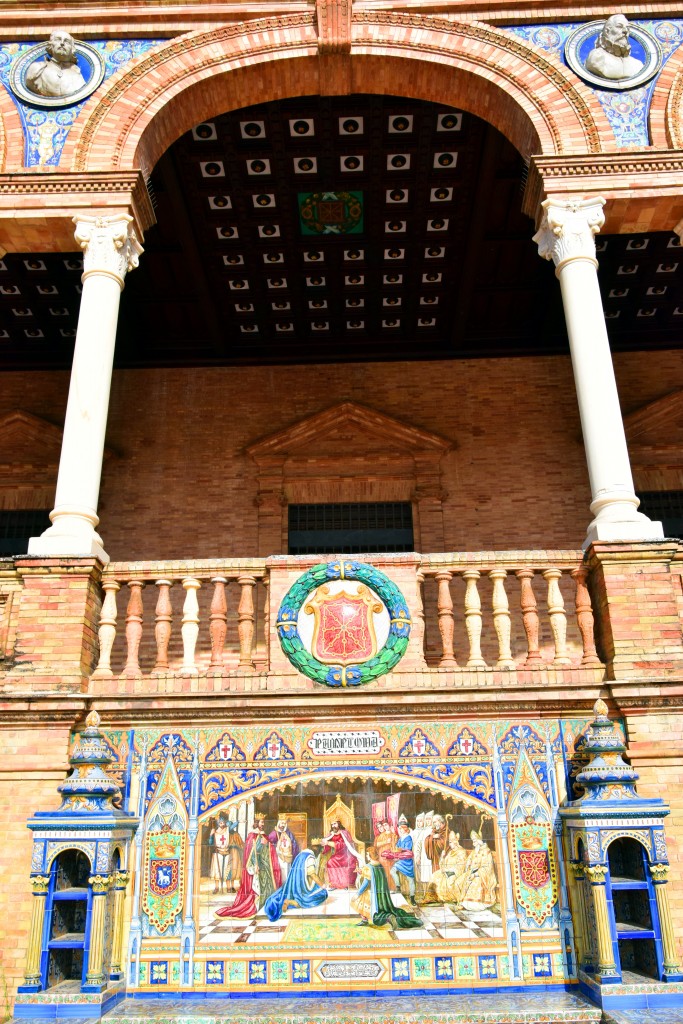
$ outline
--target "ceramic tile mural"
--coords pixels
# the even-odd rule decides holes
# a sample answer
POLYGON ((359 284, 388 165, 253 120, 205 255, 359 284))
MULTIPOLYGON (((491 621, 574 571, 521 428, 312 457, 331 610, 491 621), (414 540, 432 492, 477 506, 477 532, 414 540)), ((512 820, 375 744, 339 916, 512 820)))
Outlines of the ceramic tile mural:
MULTIPOLYGON (((16 97, 9 87, 11 69, 17 58, 33 46, 35 41, 7 43, 0 45, 0 81, 17 108, 24 132, 25 144, 25 166, 41 168, 54 167, 59 164, 62 151, 71 127, 86 103, 87 99, 71 106, 54 109, 45 109, 25 102, 16 97)), ((89 40, 89 44, 100 52, 105 68, 103 84, 113 74, 164 40, 89 40)))
POLYGON ((130 934, 128 990, 170 991, 179 986, 212 993, 392 991, 416 983, 435 991, 504 987, 509 984, 560 984, 573 976, 573 952, 559 937, 566 901, 553 826, 587 721, 558 722, 390 723, 369 727, 367 722, 330 726, 263 725, 107 733, 106 738, 129 809, 145 819, 136 839, 136 886, 130 934))
MULTIPOLYGON (((648 122, 649 107, 658 76, 640 88, 625 90, 591 88, 602 106, 619 145, 638 147, 649 145, 648 122)), ((564 48, 567 37, 579 26, 579 22, 510 26, 506 30, 560 59, 565 65, 564 48)), ((679 19, 656 20, 632 19, 630 23, 651 33, 657 41, 662 55, 663 66, 683 41, 683 21, 679 19)))

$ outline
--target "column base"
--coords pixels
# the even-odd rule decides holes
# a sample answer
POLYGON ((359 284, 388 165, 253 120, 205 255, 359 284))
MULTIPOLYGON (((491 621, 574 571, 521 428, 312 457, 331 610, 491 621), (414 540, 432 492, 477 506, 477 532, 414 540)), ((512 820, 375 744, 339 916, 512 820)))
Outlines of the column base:
POLYGON ((110 559, 97 535, 93 534, 90 538, 65 535, 51 535, 49 530, 44 534, 38 537, 30 538, 28 548, 28 554, 37 557, 43 556, 56 557, 96 557, 104 564, 108 564, 110 559))
POLYGON ((582 546, 583 550, 587 550, 594 542, 621 542, 625 543, 659 541, 664 539, 664 534, 661 522, 652 521, 642 514, 637 518, 621 521, 612 521, 596 518, 589 526, 586 538, 582 546))

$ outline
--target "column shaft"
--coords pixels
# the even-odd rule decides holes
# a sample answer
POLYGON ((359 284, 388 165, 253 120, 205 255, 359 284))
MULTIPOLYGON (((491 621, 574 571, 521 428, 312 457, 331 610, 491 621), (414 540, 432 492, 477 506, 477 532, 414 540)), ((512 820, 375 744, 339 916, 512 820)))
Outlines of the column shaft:
POLYGON ((632 541, 661 539, 663 535, 661 524, 652 522, 637 510, 639 501, 635 493, 598 281, 594 237, 604 222, 603 199, 547 200, 542 204, 544 212, 542 224, 534 239, 538 243, 540 255, 553 260, 560 283, 574 374, 592 495, 591 508, 594 518, 588 529, 586 546, 595 541, 632 541))
POLYGON ((141 248, 131 227, 132 217, 83 216, 76 219, 76 240, 84 251, 83 286, 64 429, 54 509, 50 515, 52 526, 40 537, 29 540, 29 553, 36 555, 95 555, 104 561, 108 559, 96 530, 98 522, 97 510, 120 297, 126 272, 136 266, 141 248))
POLYGON ((41 960, 47 888, 49 883, 49 876, 36 876, 32 879, 34 896, 29 935, 25 975, 25 985, 30 986, 41 986, 41 960))

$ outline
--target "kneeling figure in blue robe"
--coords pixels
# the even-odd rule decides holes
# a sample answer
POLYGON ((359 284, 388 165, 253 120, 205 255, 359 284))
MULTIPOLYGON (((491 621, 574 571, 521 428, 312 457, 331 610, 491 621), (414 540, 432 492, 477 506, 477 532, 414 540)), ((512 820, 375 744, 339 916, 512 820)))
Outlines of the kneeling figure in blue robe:
POLYGON ((295 908, 304 909, 319 906, 328 898, 328 891, 319 884, 315 872, 315 856, 311 850, 304 849, 295 857, 285 883, 268 898, 264 905, 265 912, 271 921, 277 921, 288 909, 295 908))

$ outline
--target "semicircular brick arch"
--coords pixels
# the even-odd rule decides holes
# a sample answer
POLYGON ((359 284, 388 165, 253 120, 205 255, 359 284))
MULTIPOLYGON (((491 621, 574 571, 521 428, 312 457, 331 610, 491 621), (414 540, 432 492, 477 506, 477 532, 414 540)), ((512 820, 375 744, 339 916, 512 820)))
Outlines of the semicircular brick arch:
POLYGON ((7 92, 4 88, 0 88, 0 171, 8 171, 21 170, 24 165, 24 133, 18 110, 7 92))
MULTIPOLYGON (((614 146, 606 118, 595 98, 560 65, 512 35, 480 24, 457 24, 436 18, 364 13, 354 20, 344 92, 381 93, 448 104, 475 114, 497 127, 527 160, 532 154, 596 153, 614 146)), ((77 171, 139 168, 148 173, 165 150, 195 124, 229 111, 272 100, 324 92, 315 18, 313 13, 266 19, 186 35, 149 54, 114 77, 96 102, 93 96, 81 117, 81 131, 68 142, 61 165, 77 171)))
POLYGON ((650 127, 652 144, 658 148, 665 149, 669 148, 677 150, 683 149, 683 50, 679 50, 666 63, 657 81, 650 108, 650 127))

